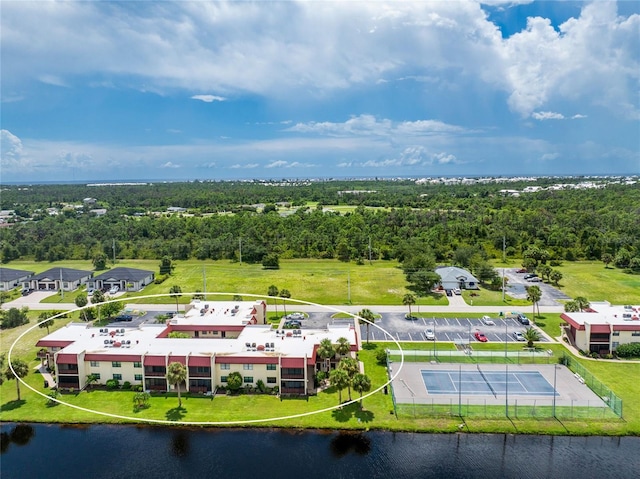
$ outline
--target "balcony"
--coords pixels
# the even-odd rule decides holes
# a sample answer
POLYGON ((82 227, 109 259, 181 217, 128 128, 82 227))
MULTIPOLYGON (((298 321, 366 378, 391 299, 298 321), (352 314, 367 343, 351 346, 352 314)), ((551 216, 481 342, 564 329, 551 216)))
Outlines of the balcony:
POLYGON ((145 376, 148 377, 165 377, 166 375, 166 368, 162 367, 163 368, 149 367, 145 367, 145 376))
POLYGON ((210 370, 206 371, 198 371, 194 368, 190 368, 189 371, 189 377, 192 378, 211 378, 211 372, 210 370))
POLYGON ((57 373, 60 375, 77 375, 78 373, 78 367, 77 365, 65 364, 58 364, 57 367, 57 373))

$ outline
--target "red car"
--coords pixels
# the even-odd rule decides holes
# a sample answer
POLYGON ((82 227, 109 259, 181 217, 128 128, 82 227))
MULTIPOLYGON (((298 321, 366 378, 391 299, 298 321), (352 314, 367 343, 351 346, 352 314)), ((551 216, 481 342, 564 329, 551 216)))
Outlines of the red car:
POLYGON ((487 338, 482 332, 478 331, 474 333, 475 339, 481 342, 487 342, 488 340, 487 338))
POLYGON ((527 269, 523 268, 516 270, 517 273, 526 273, 527 271, 527 269))

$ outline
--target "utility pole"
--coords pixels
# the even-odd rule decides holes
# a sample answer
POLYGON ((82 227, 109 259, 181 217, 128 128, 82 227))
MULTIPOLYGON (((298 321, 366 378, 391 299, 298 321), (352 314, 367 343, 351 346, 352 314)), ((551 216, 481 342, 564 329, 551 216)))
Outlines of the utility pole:
POLYGON ((506 239, 504 235, 503 236, 503 263, 506 263, 506 239))
POLYGON ((348 271, 348 303, 351 304, 350 286, 350 268, 348 271))
POLYGON ((115 265, 116 261, 116 254, 115 239, 112 239, 112 244, 113 258, 113 262, 115 265))
POLYGON ((505 298, 505 270, 503 267, 502 272, 502 301, 504 304, 505 298))
POLYGON ((240 266, 242 263, 242 240, 243 239, 239 238, 239 258, 240 266))
POLYGON ((369 252, 369 262, 371 265, 372 261, 372 251, 371 242, 371 238, 369 235, 369 246, 368 244, 369 252))
POLYGON ((63 283, 62 268, 60 268, 60 285, 61 299, 64 299, 64 288, 63 283))

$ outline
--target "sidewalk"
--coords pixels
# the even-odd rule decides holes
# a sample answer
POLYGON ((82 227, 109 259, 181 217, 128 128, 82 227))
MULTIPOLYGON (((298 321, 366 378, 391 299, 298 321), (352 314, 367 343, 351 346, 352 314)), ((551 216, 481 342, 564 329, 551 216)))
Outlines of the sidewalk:
POLYGON ((49 389, 50 388, 52 388, 56 386, 56 382, 55 381, 44 365, 40 365, 35 368, 34 369, 42 375, 43 379, 43 381, 47 381, 49 389))

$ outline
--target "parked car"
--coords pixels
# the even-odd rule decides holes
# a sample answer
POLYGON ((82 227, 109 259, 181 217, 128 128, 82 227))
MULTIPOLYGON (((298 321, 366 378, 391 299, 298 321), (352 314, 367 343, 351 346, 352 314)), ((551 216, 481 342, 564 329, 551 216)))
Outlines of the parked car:
POLYGON ((527 269, 525 268, 521 268, 516 270, 516 273, 527 273, 527 269))
POLYGON ((418 317, 412 315, 406 314, 405 317, 406 321, 407 320, 413 321, 418 320, 418 317))
POLYGON ((295 312, 286 316, 286 319, 296 320, 297 321, 306 319, 304 313, 299 312, 295 312))
POLYGON ((108 291, 108 293, 112 295, 115 294, 119 291, 119 287, 117 286, 112 286, 108 291))
POLYGON ((132 315, 126 314, 122 314, 115 317, 114 320, 115 321, 119 322, 120 321, 132 321, 133 317, 132 315))
POLYGON ((490 317, 485 315, 481 319, 483 323, 483 324, 491 326, 495 325, 495 323, 490 317))
POLYGON ((527 281, 532 282, 540 282, 542 281, 541 278, 537 277, 538 276, 534 276, 529 278, 528 277, 527 281))
POLYGON ((520 323, 524 325, 529 325, 530 323, 529 319, 524 315, 523 314, 519 314, 517 318, 520 323))
POLYGON ((522 332, 518 331, 517 331, 513 333, 514 338, 518 341, 525 341, 525 338, 522 332))
POLYGON ((488 338, 482 332, 478 331, 477 331, 474 333, 475 339, 481 342, 487 342, 488 340, 488 338))
POLYGON ((432 328, 427 328, 424 333, 426 340, 435 340, 435 334, 432 328))
POLYGON ((87 290, 87 295, 90 296, 94 293, 95 289, 92 287, 88 287, 87 290))
POLYGON ((452 294, 453 294, 451 290, 447 289, 449 290, 446 290, 446 295, 448 296, 452 296, 452 294))
POLYGON ((301 328, 301 324, 300 321, 294 320, 286 320, 283 327, 286 329, 299 329, 301 328))
POLYGON ((529 280, 534 277, 537 277, 537 274, 535 273, 526 273, 523 278, 526 280, 529 280))
POLYGON ((454 288, 453 291, 453 293, 457 295, 461 295, 461 290, 458 288, 454 288))
POLYGON ((26 296, 33 292, 33 289, 29 288, 23 288, 21 292, 22 296, 26 296))

